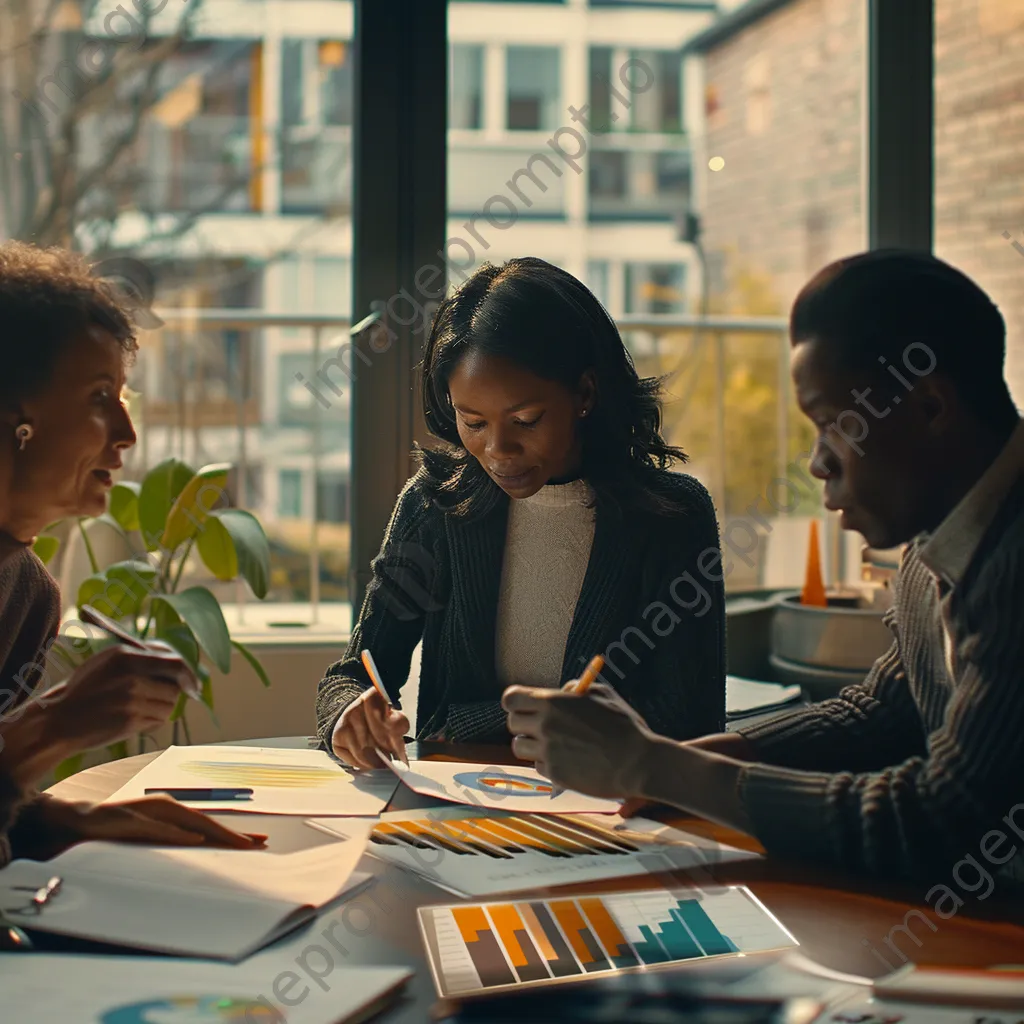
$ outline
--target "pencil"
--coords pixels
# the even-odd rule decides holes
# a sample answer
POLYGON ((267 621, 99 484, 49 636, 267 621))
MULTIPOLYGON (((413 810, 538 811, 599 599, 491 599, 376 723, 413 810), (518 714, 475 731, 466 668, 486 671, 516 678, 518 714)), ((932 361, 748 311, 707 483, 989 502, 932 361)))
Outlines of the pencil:
MULTIPOLYGON (((378 670, 371 653, 368 649, 362 649, 361 654, 361 661, 369 676, 372 683, 384 700, 389 710, 394 707, 384 687, 378 670)), ((397 754, 408 768, 409 762, 405 751, 396 749, 391 752, 397 754)))
MULTIPOLYGON (((604 665, 604 657, 596 654, 589 662, 583 674, 571 692, 579 696, 584 695, 600 674, 604 665)), ((550 796, 554 798, 562 794, 562 789, 552 784, 550 796)))

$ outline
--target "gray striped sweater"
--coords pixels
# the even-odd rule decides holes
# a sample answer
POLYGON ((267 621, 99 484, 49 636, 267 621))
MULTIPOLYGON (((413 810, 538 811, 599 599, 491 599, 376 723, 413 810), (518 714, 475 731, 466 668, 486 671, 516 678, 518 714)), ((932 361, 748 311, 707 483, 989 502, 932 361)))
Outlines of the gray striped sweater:
POLYGON ((932 535, 918 537, 906 550, 895 585, 894 605, 886 617, 894 642, 861 684, 847 688, 836 698, 742 729, 762 763, 745 766, 739 779, 740 793, 756 834, 769 853, 878 874, 920 878, 945 870, 969 854, 984 864, 980 850, 993 848, 993 830, 1003 831, 1009 842, 997 845, 989 864, 999 864, 1017 848, 1001 869, 1002 875, 1024 878, 1024 650, 1024 429, 1022 425, 984 476, 932 535))

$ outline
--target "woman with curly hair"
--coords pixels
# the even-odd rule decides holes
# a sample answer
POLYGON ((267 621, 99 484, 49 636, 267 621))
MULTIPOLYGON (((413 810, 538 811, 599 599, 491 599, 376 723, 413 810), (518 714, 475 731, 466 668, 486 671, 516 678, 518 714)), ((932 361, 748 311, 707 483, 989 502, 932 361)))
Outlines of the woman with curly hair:
POLYGON ((398 497, 348 650, 318 685, 318 727, 324 747, 355 767, 377 766, 375 750, 398 751, 409 720, 376 692, 359 659, 361 650, 370 649, 394 703, 407 676, 414 647, 423 642, 416 736, 483 742, 509 739, 500 702, 504 687, 516 683, 555 688, 576 677, 594 653, 607 657, 602 682, 612 686, 654 730, 684 740, 724 727, 724 597, 720 574, 704 570, 720 556, 715 510, 705 489, 693 478, 666 468, 686 456, 661 438, 660 381, 640 378, 613 322, 593 294, 570 274, 537 258, 523 258, 480 269, 436 313, 422 368, 426 424, 441 444, 420 453, 422 465, 398 497))
POLYGON ((153 643, 144 651, 117 644, 104 649, 43 694, 41 683, 58 660, 51 652, 60 619, 60 589, 31 549, 34 538, 49 523, 67 516, 98 516, 104 512, 113 477, 136 436, 122 397, 126 370, 136 347, 133 323, 104 284, 90 274, 86 261, 74 253, 11 242, 0 245, 0 346, 4 369, 0 382, 0 867, 13 857, 45 858, 80 840, 136 841, 164 845, 215 845, 246 849, 261 845, 262 839, 236 834, 203 815, 169 799, 153 798, 97 805, 71 803, 36 792, 34 786, 65 758, 156 728, 168 720, 182 691, 197 692, 198 684, 190 666, 171 648, 153 643))

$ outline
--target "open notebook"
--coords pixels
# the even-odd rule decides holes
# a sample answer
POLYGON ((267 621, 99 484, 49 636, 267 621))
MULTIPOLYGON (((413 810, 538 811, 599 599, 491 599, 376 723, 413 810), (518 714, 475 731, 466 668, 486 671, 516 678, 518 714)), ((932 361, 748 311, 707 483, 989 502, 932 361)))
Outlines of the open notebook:
POLYGON ((45 863, 18 859, 0 872, 0 913, 23 928, 156 952, 237 962, 315 916, 318 909, 367 879, 352 873, 365 848, 370 822, 349 821, 345 841, 285 855, 261 851, 153 848, 102 842, 84 843, 45 863), (35 892, 56 876, 63 880, 60 888, 37 912, 29 907, 35 892))

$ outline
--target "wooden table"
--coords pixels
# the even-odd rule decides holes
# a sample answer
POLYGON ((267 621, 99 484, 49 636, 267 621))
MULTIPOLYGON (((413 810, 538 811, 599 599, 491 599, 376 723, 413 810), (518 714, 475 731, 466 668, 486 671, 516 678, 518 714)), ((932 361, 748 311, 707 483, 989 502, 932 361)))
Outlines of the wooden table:
MULTIPOLYGON (((929 886, 908 887, 882 883, 867 883, 831 871, 766 860, 719 866, 712 870, 716 882, 746 884, 800 941, 804 955, 822 965, 843 972, 874 977, 888 972, 883 956, 896 968, 904 963, 885 942, 890 935, 908 959, 923 964, 982 966, 1024 962, 1024 903, 1011 900, 998 884, 989 899, 979 902, 951 878, 944 880, 965 902, 954 917, 942 921, 923 899, 929 886), (922 911, 937 928, 932 929, 912 911, 922 911), (913 934, 891 931, 909 925, 913 934)), ((436 998, 421 946, 415 911, 421 905, 451 901, 452 897, 424 881, 403 872, 401 891, 383 874, 381 862, 366 857, 359 867, 376 875, 373 887, 356 899, 365 915, 357 927, 366 933, 353 938, 341 963, 351 966, 378 964, 408 965, 418 972, 408 987, 408 997, 380 1018, 390 1024, 422 1024, 436 998)), ((48 792, 66 799, 96 801, 108 797, 157 755, 147 754, 91 768, 54 786, 48 792)), ((270 850, 285 852, 333 841, 295 817, 245 815, 235 812, 213 816, 237 828, 239 816, 247 819, 246 830, 268 833, 270 850)), ((517 763, 508 748, 423 743, 410 745, 411 757, 478 762, 495 765, 517 763)), ((667 810, 655 816, 674 825, 740 847, 761 851, 755 841, 729 830, 667 810)), ((559 893, 691 884, 685 876, 652 876, 560 888, 559 893)), ((387 810, 410 810, 443 805, 400 787, 387 810)), ((315 923, 300 935, 281 941, 294 947, 293 959, 320 933, 315 923)))

